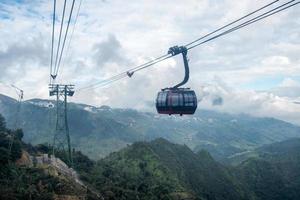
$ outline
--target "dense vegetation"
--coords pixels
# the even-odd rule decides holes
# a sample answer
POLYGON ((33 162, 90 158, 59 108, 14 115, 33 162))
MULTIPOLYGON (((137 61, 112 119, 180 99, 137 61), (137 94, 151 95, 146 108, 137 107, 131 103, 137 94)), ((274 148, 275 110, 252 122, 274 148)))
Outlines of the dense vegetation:
POLYGON ((256 150, 255 156, 247 159, 237 166, 236 170, 236 174, 243 182, 249 188, 256 194, 259 199, 271 199, 275 200, 286 199, 299 199, 300 197, 300 139, 294 139, 282 142, 276 143, 262 147, 256 150))
POLYGON ((175 199, 173 200, 182 199, 250 199, 260 200, 287 199, 299 199, 300 195, 300 174, 299 170, 300 162, 300 140, 292 140, 266 147, 262 157, 251 158, 244 161, 236 167, 224 166, 215 161, 207 151, 201 151, 197 154, 193 152, 186 146, 173 144, 163 139, 158 139, 151 142, 138 142, 97 162, 91 171, 85 175, 85 180, 99 190, 104 195, 105 199, 175 199))
POLYGON ((249 199, 246 191, 235 178, 231 175, 229 170, 224 167, 213 160, 209 153, 203 151, 197 154, 193 153, 187 146, 175 145, 163 139, 158 139, 150 143, 144 142, 139 142, 132 145, 99 161, 94 168, 87 181, 94 185, 107 199, 202 199, 249 199))
POLYGON ((41 149, 47 150, 47 147, 42 145, 35 147, 26 144, 22 142, 23 132, 20 130, 13 131, 6 128, 6 124, 4 118, 0 114, 0 199, 6 200, 25 199, 48 199, 54 199, 60 196, 73 196, 80 197, 87 196, 84 188, 73 182, 73 180, 58 174, 54 169, 48 166, 36 167, 30 164, 27 152, 36 153, 41 149), (10 154, 9 149, 12 137, 14 137, 10 154))

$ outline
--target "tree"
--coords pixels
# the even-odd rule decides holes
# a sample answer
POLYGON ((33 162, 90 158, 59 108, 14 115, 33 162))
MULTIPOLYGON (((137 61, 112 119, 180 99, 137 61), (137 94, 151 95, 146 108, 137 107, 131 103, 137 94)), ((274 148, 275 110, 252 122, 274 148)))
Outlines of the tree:
POLYGON ((0 166, 3 166, 7 164, 9 159, 9 156, 8 149, 3 147, 0 147, 0 166))
POLYGON ((6 124, 5 119, 0 113, 0 131, 5 131, 6 129, 6 124))
POLYGON ((19 129, 15 130, 14 134, 17 139, 21 141, 24 135, 23 130, 22 129, 19 129))

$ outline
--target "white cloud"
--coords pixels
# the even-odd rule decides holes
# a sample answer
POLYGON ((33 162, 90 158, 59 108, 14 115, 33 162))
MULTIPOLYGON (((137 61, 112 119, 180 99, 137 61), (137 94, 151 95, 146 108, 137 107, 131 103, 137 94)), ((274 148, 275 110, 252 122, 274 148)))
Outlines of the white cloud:
MULTIPOLYGON (((57 82, 66 83, 75 83, 77 88, 99 81, 166 53, 170 46, 185 44, 257 8, 270 2, 266 0, 219 1, 213 0, 195 0, 181 1, 167 0, 162 3, 158 0, 110 1, 88 0, 83 2, 70 50, 64 59, 57 82)), ((300 77, 300 62, 299 53, 300 45, 299 6, 290 10, 209 43, 189 52, 191 73, 190 82, 186 85, 193 87, 201 96, 203 92, 207 94, 208 104, 204 104, 201 108, 221 109, 238 112, 253 112, 260 115, 267 114, 281 118, 285 116, 287 120, 295 115, 299 115, 297 104, 290 104, 291 100, 299 97, 297 87, 288 77, 300 77), (254 92, 258 88, 253 87, 251 91, 240 89, 240 85, 250 83, 257 79, 262 79, 280 76, 287 79, 278 88, 264 93, 254 92), (220 77, 225 84, 219 84, 218 88, 201 89, 203 85, 216 81, 216 77, 220 77), (223 98, 223 104, 218 106, 211 106, 211 101, 219 97, 223 98), (291 87, 295 88, 290 92, 291 87)), ((0 50, 0 79, 8 84, 13 83, 24 89, 26 98, 48 98, 47 86, 49 75, 52 1, 25 1, 25 3, 0 3, 0 36, 0 50), (5 13, 5 19, 1 17, 5 13)), ((111 106, 149 109, 149 102, 154 102, 156 92, 162 88, 174 85, 183 78, 183 69, 182 58, 179 56, 161 63, 152 68, 137 73, 130 79, 126 79, 108 86, 103 89, 99 88, 76 93, 72 100, 97 105, 107 104, 111 106)), ((0 93, 11 94, 7 88, 0 84, 0 93)), ((60 16, 57 16, 56 37, 58 34, 60 16)), ((62 6, 60 1, 58 7, 61 15, 62 6)))
POLYGON ((294 103, 300 100, 300 96, 296 97, 284 97, 276 95, 270 92, 259 92, 252 90, 243 90, 243 91, 230 88, 222 83, 215 82, 214 84, 206 86, 202 89, 203 98, 199 105, 200 109, 201 108, 216 110, 224 112, 235 113, 245 113, 261 117, 272 117, 284 120, 300 125, 300 105, 294 103), (223 100, 222 105, 215 106, 212 101, 216 96, 221 97, 223 100))
POLYGON ((278 86, 278 87, 273 88, 269 91, 272 92, 272 93, 282 97, 299 98, 300 98, 300 82, 297 81, 290 78, 285 78, 278 86))
POLYGON ((300 87, 300 82, 294 80, 290 78, 287 78, 283 80, 282 83, 281 82, 279 86, 282 87, 300 87))

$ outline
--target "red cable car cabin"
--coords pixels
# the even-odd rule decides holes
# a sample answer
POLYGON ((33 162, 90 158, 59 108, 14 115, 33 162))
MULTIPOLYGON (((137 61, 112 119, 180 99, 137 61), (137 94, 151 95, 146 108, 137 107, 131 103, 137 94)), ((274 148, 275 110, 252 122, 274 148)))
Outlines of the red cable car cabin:
POLYGON ((170 54, 174 56, 178 54, 182 54, 183 58, 185 71, 185 75, 183 81, 176 85, 170 88, 166 88, 161 90, 158 94, 156 100, 156 108, 158 113, 161 114, 170 114, 168 115, 177 114, 181 115, 186 114, 190 114, 190 115, 194 114, 197 108, 197 99, 196 95, 194 91, 189 89, 190 88, 180 88, 180 85, 181 86, 188 82, 189 76, 189 69, 187 55, 187 49, 185 46, 177 47, 179 46, 174 46, 169 49, 168 54, 170 54))
POLYGON ((170 88, 172 89, 167 88, 169 89, 164 89, 160 92, 158 93, 156 101, 156 108, 158 113, 161 114, 170 114, 168 115, 177 114, 181 115, 186 114, 194 114, 196 109, 197 109, 197 99, 196 95, 194 91, 187 88, 170 88))

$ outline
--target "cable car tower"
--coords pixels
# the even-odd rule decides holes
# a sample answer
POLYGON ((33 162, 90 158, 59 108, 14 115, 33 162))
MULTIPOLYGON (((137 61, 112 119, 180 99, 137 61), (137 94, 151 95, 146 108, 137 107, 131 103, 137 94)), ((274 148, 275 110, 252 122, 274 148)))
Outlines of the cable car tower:
POLYGON ((21 107, 24 96, 24 92, 23 90, 19 88, 14 85, 11 85, 11 87, 13 87, 16 91, 18 97, 17 104, 16 114, 15 118, 16 117, 14 125, 14 129, 20 129, 21 127, 19 126, 20 120, 20 115, 21 107))
MULTIPOLYGON (((22 103, 24 96, 24 92, 23 90, 19 88, 14 85, 10 85, 11 87, 15 89, 16 92, 18 97, 17 104, 16 112, 15 116, 15 120, 13 125, 13 129, 16 130, 21 129, 20 122, 20 114, 22 103)), ((9 143, 9 158, 11 155, 11 153, 15 137, 14 133, 13 135, 12 133, 9 143)))
POLYGON ((67 102, 68 96, 71 96, 70 97, 74 95, 74 85, 53 84, 49 84, 49 95, 52 96, 56 96, 56 124, 54 136, 53 141, 53 147, 52 151, 54 156, 57 152, 62 153, 66 156, 67 160, 67 162, 71 167, 73 162, 72 157, 71 145, 70 140, 68 121, 67 112, 68 111, 67 102))

